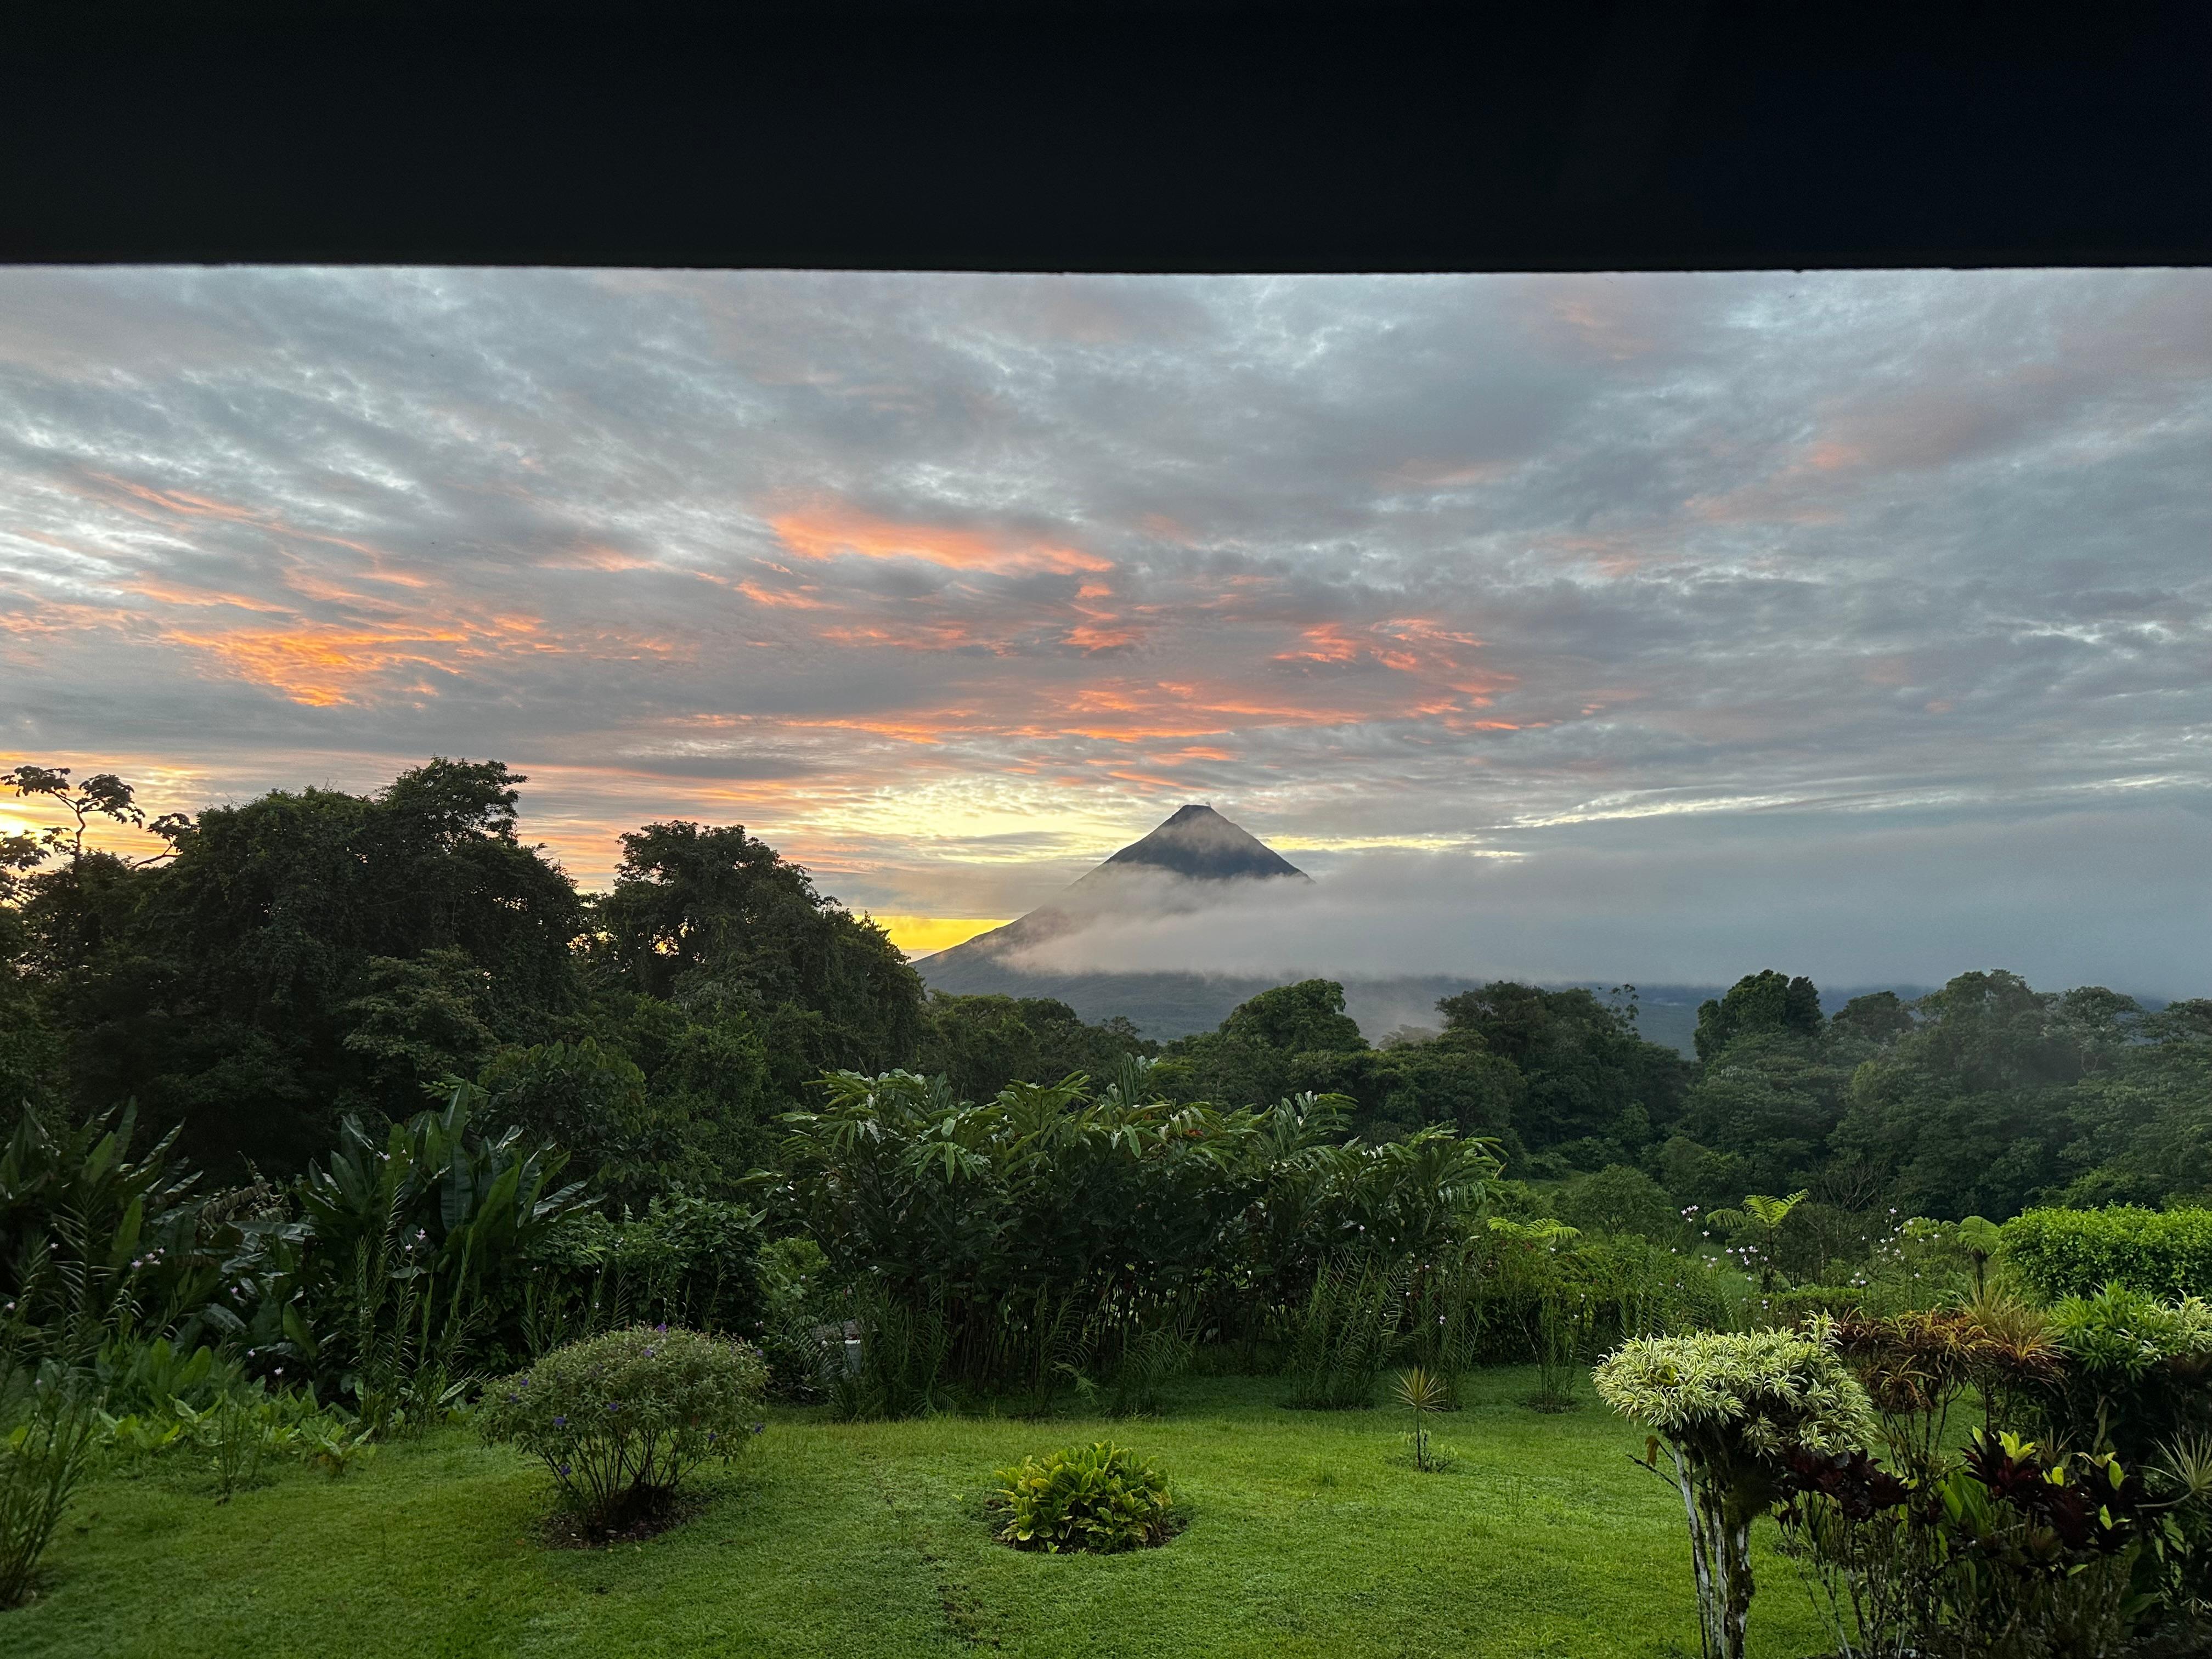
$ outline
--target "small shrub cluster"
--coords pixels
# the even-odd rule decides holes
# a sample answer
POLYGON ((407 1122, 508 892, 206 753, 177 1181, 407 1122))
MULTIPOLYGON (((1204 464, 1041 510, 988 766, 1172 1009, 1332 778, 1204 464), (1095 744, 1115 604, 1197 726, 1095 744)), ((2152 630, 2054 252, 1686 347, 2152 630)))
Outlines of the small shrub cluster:
POLYGON ((1103 1442, 1064 1449, 998 1471, 991 1508, 1000 1520, 995 1535, 1015 1548, 1056 1553, 1076 1551, 1109 1553, 1164 1544, 1177 1528, 1180 1519, 1165 1475, 1128 1449, 1103 1442))
POLYGON ((670 1519, 679 1484, 704 1461, 732 1458, 757 1434, 768 1375, 756 1350, 740 1341, 678 1328, 640 1325, 557 1348, 531 1368, 489 1384, 477 1413, 478 1428, 486 1442, 511 1444, 545 1465, 568 1509, 592 1535, 661 1524, 670 1519))

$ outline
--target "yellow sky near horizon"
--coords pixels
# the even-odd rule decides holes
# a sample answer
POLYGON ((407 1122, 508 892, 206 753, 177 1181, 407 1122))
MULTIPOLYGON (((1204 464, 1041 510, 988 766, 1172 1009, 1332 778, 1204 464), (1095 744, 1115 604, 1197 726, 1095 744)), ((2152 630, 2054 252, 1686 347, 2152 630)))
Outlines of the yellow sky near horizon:
POLYGON ((951 948, 979 934, 1005 925, 1013 918, 973 918, 872 913, 872 919, 884 927, 894 944, 910 957, 921 957, 951 948))

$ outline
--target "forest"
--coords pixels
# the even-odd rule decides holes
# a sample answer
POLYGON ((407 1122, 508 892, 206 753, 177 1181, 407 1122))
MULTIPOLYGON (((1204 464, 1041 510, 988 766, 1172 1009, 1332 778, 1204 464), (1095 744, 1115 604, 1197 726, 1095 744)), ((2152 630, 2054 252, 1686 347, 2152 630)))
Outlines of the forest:
POLYGON ((1091 1026, 1052 1000, 931 995, 883 931, 817 890, 809 874, 738 827, 663 822, 627 834, 611 890, 589 894, 517 831, 520 779, 500 763, 436 760, 366 797, 314 787, 148 823, 124 781, 25 766, 9 782, 70 810, 76 827, 0 842, 0 1098, 79 1121, 131 1102, 148 1131, 178 1129, 176 1154, 220 1182, 294 1176, 337 1146, 347 1117, 381 1133, 470 1081, 494 1118, 560 1146, 611 1207, 672 1191, 724 1199, 773 1158, 781 1114, 808 1105, 813 1081, 837 1071, 941 1075, 960 1098, 988 1099, 1008 1084, 1109 1079, 1124 1054, 1156 1060, 1155 1085, 1171 1100, 1257 1106, 1305 1092, 1345 1099, 1347 1133, 1373 1143, 1438 1125, 1498 1141, 1506 1175, 1567 1218, 1726 1206, 1747 1191, 1809 1190, 1821 1231, 1877 1213, 2001 1219, 2033 1205, 2170 1204, 2212 1195, 2212 1129, 2204 1109, 2212 998, 2148 1009, 2101 987, 2039 991, 2001 969, 1964 973, 1913 1005, 1877 993, 1825 1018, 1811 981, 1763 968, 1700 1010, 1694 1062, 1638 1036, 1632 987, 1609 998, 1500 981, 1441 1003, 1437 1030, 1367 1041, 1328 981, 1286 985, 1249 1000, 1213 1031, 1158 1046, 1121 1021, 1091 1026), (85 825, 140 832, 136 855, 88 847, 85 825))
MULTIPOLYGON (((1368 1041, 1330 980, 1287 983, 1248 1000, 1212 1030, 1164 1044, 1047 1000, 931 994, 887 935, 744 829, 670 820, 627 833, 611 885, 589 893, 520 831, 520 777, 499 763, 436 759, 368 795, 312 787, 149 821, 125 779, 25 764, 5 780, 60 825, 0 841, 0 1604, 35 1599, 42 1556, 82 1482, 189 1465, 228 1504, 289 1461, 333 1477, 469 1432, 542 1465, 580 1543, 646 1538, 685 1519, 678 1485, 754 1439, 911 1419, 1152 1419, 1208 1389, 1224 1431, 1280 1411, 1401 1410, 1414 1471, 1443 1472, 1433 1414, 1575 1411, 1586 1389, 1652 1433, 1641 1462, 1680 1486, 1694 1545, 1698 1637, 1708 1655, 1745 1653, 1754 1520, 1830 1592, 1838 1652, 1879 1629, 1926 1652, 2151 1652, 2212 1612, 2212 1444, 2203 1373, 2212 1346, 2212 998, 2148 1006, 2100 987, 2039 990, 2000 968, 1964 972, 1917 1000, 1866 994, 1829 1016, 1811 979, 1760 966, 1699 1011, 1693 1060, 1638 1036, 1636 996, 1498 981, 1440 1001, 1434 1024, 1368 1041), (2030 1505, 1970 1540, 1930 1496, 1996 1516, 2034 1480, 2077 1497, 2091 1477, 2115 1483, 2100 1532, 2030 1505), (2084 1581, 2063 1595, 1970 1568, 1997 1534, 2084 1581)), ((1159 1547, 1190 1524, 1156 1470, 1106 1442, 1000 1469, 989 1535, 1018 1549, 1159 1547)), ((1526 1469, 1609 1453, 1580 1430, 1526 1452, 1526 1469)))

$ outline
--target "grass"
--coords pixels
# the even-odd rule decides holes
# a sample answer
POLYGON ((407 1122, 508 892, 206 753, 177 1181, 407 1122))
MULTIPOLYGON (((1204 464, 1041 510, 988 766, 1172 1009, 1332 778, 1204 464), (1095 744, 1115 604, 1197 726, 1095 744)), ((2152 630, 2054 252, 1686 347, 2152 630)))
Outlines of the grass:
MULTIPOLYGON (((1467 1409, 1435 1419, 1451 1469, 1426 1474, 1410 1467, 1401 1412, 1290 1412, 1279 1379, 1188 1378, 1162 1417, 1129 1421, 967 1417, 875 1425, 836 1425, 816 1413, 779 1413, 739 1470, 715 1476, 698 1516, 660 1537, 601 1552, 544 1547, 549 1487, 541 1473, 457 1430, 396 1445, 342 1482, 295 1470, 219 1506, 209 1481, 184 1462, 97 1482, 82 1493, 47 1558, 45 1594, 27 1610, 0 1615, 0 1646, 15 1659, 347 1655, 537 1659, 538 1656, 1320 1656, 1530 1659, 1653 1659, 1697 1650, 1685 1523, 1673 1489, 1628 1463, 1643 1436, 1592 1401, 1560 1416, 1525 1410, 1534 1370, 1499 1370, 1474 1378, 1467 1409), (981 1506, 993 1470, 1029 1451, 1109 1436, 1159 1461, 1194 1515, 1190 1528, 1165 1547, 1103 1558, 1017 1553, 992 1541, 981 1506)), ((1750 1637, 1756 1659, 1796 1659, 1824 1648, 1790 1564, 1762 1553, 1750 1637)))

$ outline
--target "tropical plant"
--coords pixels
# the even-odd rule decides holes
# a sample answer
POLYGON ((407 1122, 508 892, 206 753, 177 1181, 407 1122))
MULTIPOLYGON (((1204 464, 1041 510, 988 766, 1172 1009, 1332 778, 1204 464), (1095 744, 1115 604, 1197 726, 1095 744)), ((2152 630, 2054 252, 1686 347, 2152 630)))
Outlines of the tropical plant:
POLYGON ((1366 1408, 1372 1404, 1374 1389, 1399 1349, 1407 1313, 1411 1275, 1409 1268, 1357 1258, 1322 1266, 1293 1327, 1287 1367, 1291 1381, 1290 1405, 1320 1409, 1366 1408))
POLYGON ((1468 1227, 1498 1164, 1487 1144, 1433 1130, 1381 1147, 1340 1142, 1342 1103, 1309 1097, 1234 1113, 1157 1098, 1148 1063, 1131 1054, 1103 1092, 1075 1076, 1052 1085, 1013 1084, 988 1103, 959 1101, 944 1083, 902 1073, 829 1077, 823 1109, 788 1115, 787 1182, 773 1198, 797 1212, 828 1255, 828 1277, 849 1289, 865 1350, 890 1356, 921 1335, 925 1355, 944 1337, 941 1383, 967 1390, 1022 1389, 1040 1401, 1075 1376, 1141 1379, 1175 1357, 1164 1329, 1244 1340, 1311 1322, 1316 1285, 1340 1269, 1357 1279, 1365 1261, 1401 1265, 1442 1249, 1468 1227), (870 1328, 896 1307, 897 1327, 870 1328))
POLYGON ((1778 1270, 1776 1248, 1778 1233, 1792 1212, 1811 1195, 1808 1189, 1801 1189, 1785 1197, 1747 1194, 1741 1209, 1715 1209, 1706 1220, 1749 1242, 1740 1247, 1745 1267, 1757 1269, 1762 1292, 1771 1293, 1778 1270))
POLYGON ((80 1366, 89 1364, 106 1341, 142 1331, 162 1331, 213 1293, 217 1270, 194 1257, 196 1172, 178 1170, 170 1158, 173 1133, 134 1158, 130 1150, 137 1124, 134 1108, 103 1112, 76 1126, 58 1125, 25 1104, 0 1155, 0 1284, 21 1340, 30 1351, 80 1366))
POLYGON ((999 1521, 995 1536, 1015 1548, 1058 1553, 1074 1551, 1111 1553, 1165 1543, 1180 1521, 1166 1476, 1127 1449, 1102 1442, 1024 1459, 1020 1464, 1000 1469, 990 1506, 999 1521))
POLYGON ((848 1367, 844 1312, 837 1307, 826 1278, 827 1257, 811 1237, 796 1236, 771 1241, 762 1248, 757 1261, 763 1310, 760 1346, 769 1370, 771 1391, 779 1397, 801 1402, 820 1399, 848 1367))
POLYGON ((1750 1525, 1786 1496, 1790 1458, 1799 1450, 1826 1456, 1863 1449, 1875 1426, 1867 1396, 1832 1347, 1819 1340, 1772 1331, 1638 1339, 1626 1342, 1600 1363, 1594 1375, 1599 1395, 1617 1411, 1652 1430, 1645 1462, 1656 1473, 1662 1445, 1667 1450, 1690 1528, 1704 1651, 1707 1659, 1742 1659, 1745 1625, 1753 1590, 1749 1553, 1750 1525))
POLYGON ((218 1501, 228 1504, 238 1491, 258 1485, 263 1467, 270 1455, 289 1446, 289 1426, 277 1422, 267 1396, 224 1395, 198 1413, 179 1403, 177 1412, 188 1438, 208 1455, 209 1467, 215 1477, 218 1501))
POLYGON ((1902 1468, 1917 1478, 1936 1472, 1946 1453, 1951 1410, 1961 1399, 1978 1391, 1984 1406, 1984 1429, 1991 1429, 2060 1380, 2063 1358, 2033 1312, 1999 1300, 1965 1307, 1875 1316, 1848 1314, 1822 1328, 1863 1383, 1882 1422, 1884 1437, 1902 1468))
POLYGON ((618 1221, 591 1210, 568 1215, 531 1248, 531 1260, 557 1271, 525 1285, 526 1341, 533 1354, 578 1336, 633 1323, 667 1323, 705 1331, 754 1335, 761 1327, 762 1304, 757 1263, 762 1241, 759 1211, 738 1204, 674 1192, 653 1196, 642 1216, 626 1213, 618 1221))
POLYGON ((1424 1472, 1437 1472, 1445 1467, 1446 1461, 1437 1450, 1428 1423, 1430 1416, 1445 1407, 1447 1395, 1441 1379, 1418 1365, 1400 1372, 1395 1379, 1393 1393, 1399 1404, 1406 1407, 1411 1415, 1411 1430, 1407 1437, 1414 1468, 1424 1472))
POLYGON ((477 1413, 478 1429, 487 1443, 512 1444, 547 1468, 566 1504, 592 1534, 668 1520, 681 1482, 704 1461, 734 1457, 763 1427, 757 1418, 766 1386, 766 1370, 756 1350, 738 1340, 685 1330, 637 1326, 557 1348, 529 1368, 488 1385, 477 1413))
POLYGON ((0 1608, 18 1607, 33 1594, 38 1565, 79 1486, 89 1473, 100 1425, 95 1394, 82 1374, 71 1374, 49 1362, 32 1377, 20 1372, 0 1382, 0 1421, 15 1425, 0 1441, 0 1608))
POLYGON ((945 1371, 953 1339, 944 1312, 942 1295, 925 1295, 917 1302, 874 1287, 855 1297, 852 1325, 860 1331, 858 1364, 833 1368, 830 1398, 838 1414, 849 1419, 921 1416, 950 1402, 945 1371))
POLYGON ((2073 1437, 2138 1461, 2148 1457, 2158 1445, 2212 1429, 2212 1304, 2193 1296, 2172 1303, 2112 1283, 2093 1296, 2065 1298, 2050 1310, 2050 1336, 2067 1361, 2052 1413, 2059 1428, 2073 1437))
POLYGON ((298 1219, 257 1218, 234 1224, 237 1251, 230 1263, 234 1304, 210 1310, 264 1367, 301 1360, 330 1395, 352 1397, 380 1435, 403 1424, 420 1426, 463 1395, 483 1358, 521 1346, 520 1322, 539 1248, 555 1226, 588 1201, 580 1184, 554 1187, 566 1155, 527 1143, 514 1130, 488 1140, 472 1131, 477 1091, 459 1084, 442 1107, 393 1125, 380 1146, 356 1119, 345 1121, 341 1146, 297 1188, 298 1219))
POLYGON ((1553 1413, 1573 1409, 1577 1403, 1574 1382, 1588 1361, 1588 1351, 1595 1324, 1594 1301, 1586 1291, 1562 1285, 1547 1287, 1536 1302, 1535 1342, 1539 1376, 1538 1390, 1527 1402, 1534 1409, 1553 1413))

